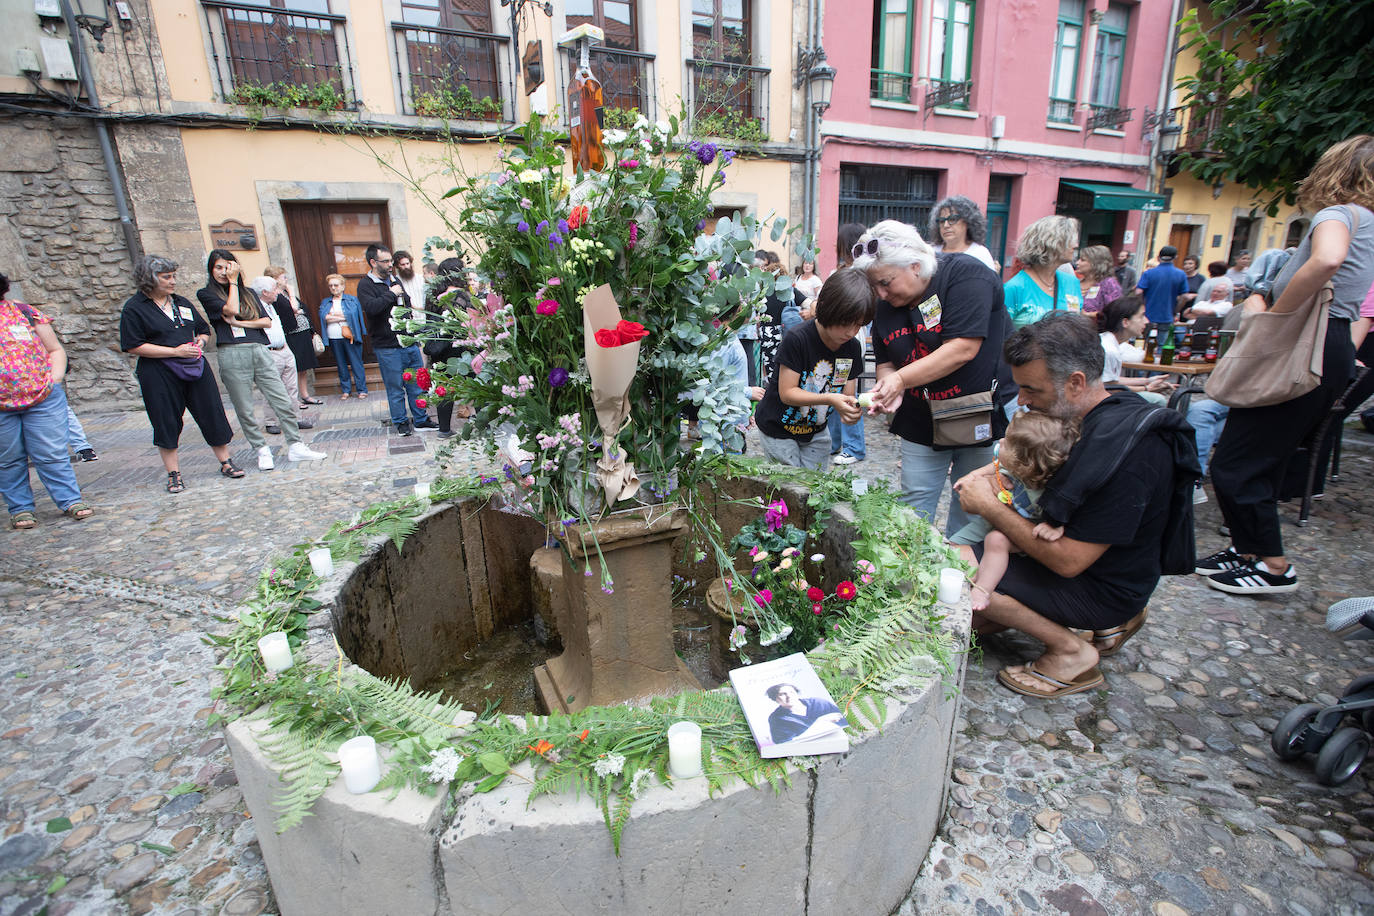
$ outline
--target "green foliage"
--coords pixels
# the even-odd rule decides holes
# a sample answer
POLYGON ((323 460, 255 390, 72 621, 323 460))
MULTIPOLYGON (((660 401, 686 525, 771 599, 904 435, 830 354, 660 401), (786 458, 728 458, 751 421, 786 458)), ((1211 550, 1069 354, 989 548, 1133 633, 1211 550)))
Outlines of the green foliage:
POLYGON ((253 120, 261 120, 263 108, 301 108, 328 111, 342 110, 346 104, 346 99, 341 90, 332 82, 325 81, 311 86, 282 82, 263 84, 251 82, 238 82, 228 97, 230 103, 247 107, 253 120))
POLYGON ((466 84, 459 84, 455 89, 441 88, 419 93, 414 96, 414 107, 417 115, 450 119, 485 120, 498 120, 502 113, 502 106, 499 100, 490 96, 477 97, 466 84))
POLYGON ((1195 8, 1185 16, 1180 36, 1199 58, 1198 72, 1180 80, 1193 126, 1201 124, 1210 110, 1221 108, 1205 145, 1214 155, 1186 153, 1181 156, 1182 167, 1204 182, 1228 181, 1245 185, 1271 196, 1266 207, 1272 216, 1281 202, 1293 203, 1298 182, 1305 177, 1326 148, 1353 135, 1374 132, 1374 77, 1369 48, 1374 45, 1374 12, 1368 3, 1323 3, 1310 0, 1218 0, 1209 4, 1213 26, 1200 19, 1195 8))
POLYGON ((762 119, 748 116, 737 110, 726 109, 706 114, 698 114, 693 121, 694 131, 701 135, 731 139, 747 143, 764 143, 768 138, 763 129, 762 119))

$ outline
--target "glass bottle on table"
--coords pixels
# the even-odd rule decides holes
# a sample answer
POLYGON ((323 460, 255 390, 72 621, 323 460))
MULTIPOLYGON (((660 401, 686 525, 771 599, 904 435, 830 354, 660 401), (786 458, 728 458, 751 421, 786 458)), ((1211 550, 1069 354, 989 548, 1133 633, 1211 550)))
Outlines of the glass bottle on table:
POLYGON ((1171 324, 1166 331, 1166 335, 1159 351, 1160 355, 1159 361, 1161 365, 1172 365, 1174 360, 1175 352, 1175 329, 1171 324))
POLYGON ((1155 360, 1155 354, 1157 342, 1158 329, 1151 328, 1145 342, 1143 362, 1152 364, 1155 360))
POLYGON ((1218 329, 1213 329, 1209 336, 1208 345, 1204 355, 1204 360, 1209 363, 1216 363, 1219 353, 1219 341, 1220 333, 1218 329))

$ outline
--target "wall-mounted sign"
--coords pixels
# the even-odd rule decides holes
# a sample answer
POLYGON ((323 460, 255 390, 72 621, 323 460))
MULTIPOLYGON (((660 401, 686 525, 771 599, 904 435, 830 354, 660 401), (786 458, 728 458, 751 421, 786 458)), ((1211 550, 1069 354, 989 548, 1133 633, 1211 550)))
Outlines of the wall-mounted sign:
POLYGON ((526 87, 527 95, 531 95, 544 83, 544 68, 542 58, 542 43, 533 40, 528 42, 522 58, 522 69, 526 87))
POLYGON ((208 225, 213 246, 231 251, 238 250, 249 251, 258 249, 259 243, 255 225, 243 223, 235 219, 227 219, 221 223, 208 225))

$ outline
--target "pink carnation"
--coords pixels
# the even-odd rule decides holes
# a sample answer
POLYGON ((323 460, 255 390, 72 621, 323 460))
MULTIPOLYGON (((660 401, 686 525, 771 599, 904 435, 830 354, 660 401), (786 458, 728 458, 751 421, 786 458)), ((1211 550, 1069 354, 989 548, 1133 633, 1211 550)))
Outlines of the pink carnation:
POLYGON ((537 304, 536 308, 536 312, 541 315, 548 316, 552 316, 556 314, 559 308, 559 304, 555 301, 550 299, 544 299, 537 304))
POLYGON ((758 591, 754 598, 755 602, 761 607, 763 607, 770 603, 773 598, 773 594, 770 589, 764 588, 758 591))

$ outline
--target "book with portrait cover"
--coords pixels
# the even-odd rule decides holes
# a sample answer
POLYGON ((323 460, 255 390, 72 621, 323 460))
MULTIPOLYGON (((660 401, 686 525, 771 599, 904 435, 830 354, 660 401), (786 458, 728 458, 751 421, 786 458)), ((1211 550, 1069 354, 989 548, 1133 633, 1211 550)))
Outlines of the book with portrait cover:
POLYGON ((729 676, 763 758, 843 753, 849 749, 849 740, 845 730, 848 724, 803 652, 786 657, 731 670, 729 676))

